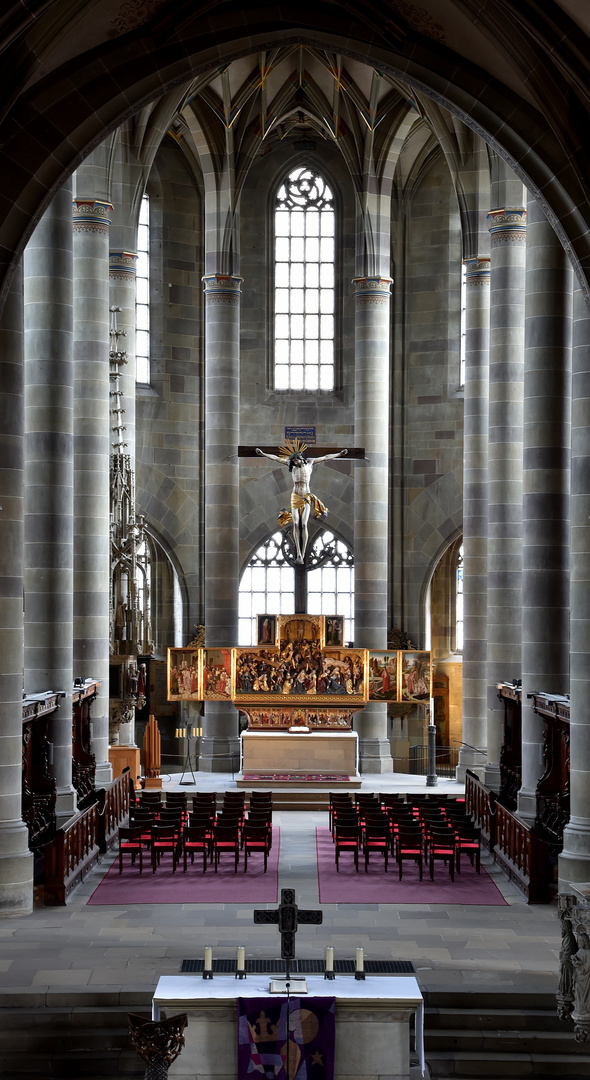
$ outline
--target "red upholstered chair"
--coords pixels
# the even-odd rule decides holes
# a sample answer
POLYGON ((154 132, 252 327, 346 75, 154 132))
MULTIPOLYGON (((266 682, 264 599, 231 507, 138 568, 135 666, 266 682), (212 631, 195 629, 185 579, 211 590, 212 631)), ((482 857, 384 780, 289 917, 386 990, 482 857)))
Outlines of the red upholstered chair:
POLYGON ((143 851, 142 832, 141 827, 119 827, 118 831, 119 847, 119 872, 121 875, 123 868, 123 857, 125 853, 131 856, 132 865, 134 865, 137 855, 139 858, 139 873, 142 874, 143 864, 143 851))
POLYGON ((423 877, 424 839, 422 831, 419 825, 412 826, 400 824, 396 847, 396 859, 398 864, 399 876, 399 880, 402 880, 403 862, 410 860, 417 863, 421 881, 423 877))
POLYGON ((151 828, 155 821, 153 809, 134 807, 130 809, 129 824, 129 828, 141 828, 141 834, 143 847, 148 851, 151 847, 151 828))
POLYGON ((388 868, 388 861, 390 846, 390 833, 388 824, 374 824, 367 822, 365 826, 363 846, 365 863, 365 872, 368 872, 368 867, 370 855, 375 853, 384 857, 384 868, 386 873, 388 868))
POLYGON ((359 868, 358 863, 361 840, 361 829, 358 820, 356 823, 343 825, 336 823, 334 827, 334 840, 336 869, 339 873, 339 857, 342 852, 352 852, 354 856, 354 865, 357 872, 359 868))
POLYGON ((240 832, 237 823, 228 825, 219 824, 219 819, 214 829, 213 848, 215 873, 217 873, 220 858, 222 854, 226 852, 233 853, 234 859, 234 872, 237 872, 240 853, 240 832))
POLYGON ((192 802, 192 809, 195 811, 199 810, 206 806, 212 806, 215 813, 217 805, 217 792, 197 792, 193 795, 192 802))
POLYGON ((264 872, 267 873, 267 861, 270 848, 270 837, 268 823, 264 823, 261 825, 251 824, 247 821, 243 827, 242 841, 244 849, 244 872, 247 872, 248 859, 249 855, 256 853, 263 853, 264 857, 264 872))
POLYGON ((211 835, 208 827, 185 826, 182 835, 183 861, 183 872, 187 873, 187 861, 189 854, 192 865, 194 862, 195 853, 202 855, 203 869, 204 874, 207 867, 207 860, 210 855, 211 845, 211 835))
POLYGON ((329 792, 329 827, 333 832, 334 821, 337 814, 338 810, 353 810, 353 803, 350 794, 345 792, 329 792))
POLYGON ((443 830, 431 829, 428 838, 428 849, 430 876, 433 881, 434 877, 434 863, 438 860, 448 864, 451 878, 454 882, 454 873, 457 854, 457 842, 455 833, 449 829, 443 830))
POLYGON ((404 808, 398 807, 388 807, 388 815, 390 823, 391 835, 391 847, 392 855, 395 855, 397 839, 401 828, 404 827, 419 824, 414 816, 410 807, 404 805, 404 808))
POLYGON ((162 802, 162 796, 160 791, 142 791, 141 796, 141 807, 159 808, 162 802))
POLYGON ((244 845, 244 831, 247 825, 259 828, 264 828, 267 834, 268 850, 270 852, 272 845, 272 810, 269 809, 265 811, 250 810, 246 818, 242 831, 242 848, 244 845))
POLYGON ((179 826, 173 825, 156 825, 151 826, 151 849, 152 871, 154 874, 160 863, 161 856, 167 852, 172 853, 172 869, 175 873, 179 855, 180 830, 179 826))
POLYGON ((456 863, 457 873, 461 871, 460 862, 461 855, 464 851, 468 856, 472 865, 475 863, 476 872, 480 874, 480 857, 481 829, 471 825, 454 822, 454 826, 456 833, 457 844, 456 857, 456 863))

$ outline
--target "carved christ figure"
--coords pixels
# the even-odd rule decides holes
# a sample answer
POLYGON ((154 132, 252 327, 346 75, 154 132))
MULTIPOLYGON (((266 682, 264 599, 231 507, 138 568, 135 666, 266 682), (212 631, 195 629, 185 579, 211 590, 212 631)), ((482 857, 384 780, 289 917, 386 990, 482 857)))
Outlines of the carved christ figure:
POLYGON ((305 446, 293 448, 289 446, 280 448, 283 452, 278 455, 267 453, 256 447, 256 454, 267 458, 287 467, 292 475, 293 485, 291 496, 291 510, 282 512, 279 517, 279 525, 284 526, 292 523, 292 533, 295 545, 297 563, 303 563, 308 540, 308 524, 312 509, 317 520, 327 514, 328 510, 319 499, 310 489, 310 481, 314 465, 327 460, 340 458, 348 453, 347 449, 314 458, 311 462, 304 456, 305 446))

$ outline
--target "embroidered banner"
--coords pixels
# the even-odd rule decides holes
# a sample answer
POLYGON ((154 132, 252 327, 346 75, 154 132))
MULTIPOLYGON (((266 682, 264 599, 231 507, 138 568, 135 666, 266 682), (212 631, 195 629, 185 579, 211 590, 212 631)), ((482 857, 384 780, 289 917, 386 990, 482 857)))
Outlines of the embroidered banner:
POLYGON ((334 1080, 335 1011, 335 997, 290 997, 289 1002, 289 1039, 287 1044, 287 999, 282 997, 238 999, 238 1080, 257 1080, 263 1078, 270 1080, 334 1080))

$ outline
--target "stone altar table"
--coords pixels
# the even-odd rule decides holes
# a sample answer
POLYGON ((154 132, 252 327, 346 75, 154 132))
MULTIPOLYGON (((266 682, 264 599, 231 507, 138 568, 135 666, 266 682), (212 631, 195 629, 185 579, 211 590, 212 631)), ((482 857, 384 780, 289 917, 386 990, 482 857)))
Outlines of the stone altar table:
MULTIPOLYGON (((335 1080, 408 1080, 410 1064, 410 1017, 416 1014, 416 1051, 424 1075, 423 1014, 423 998, 415 978, 411 976, 371 977, 362 982, 346 976, 336 976, 332 982, 316 976, 306 976, 309 997, 336 997, 335 1080)), ((235 1080, 237 1073, 237 997, 268 997, 269 976, 253 975, 240 982, 231 977, 217 976, 212 980, 204 980, 198 976, 165 976, 160 978, 153 998, 152 1013, 154 1020, 180 1011, 188 1014, 185 1048, 170 1068, 169 1077, 189 1080, 235 1080)))
POLYGON ((340 732, 336 731, 291 734, 287 732, 262 732, 246 731, 242 733, 242 772, 321 773, 341 774, 355 778, 358 772, 358 733, 349 730, 340 732))

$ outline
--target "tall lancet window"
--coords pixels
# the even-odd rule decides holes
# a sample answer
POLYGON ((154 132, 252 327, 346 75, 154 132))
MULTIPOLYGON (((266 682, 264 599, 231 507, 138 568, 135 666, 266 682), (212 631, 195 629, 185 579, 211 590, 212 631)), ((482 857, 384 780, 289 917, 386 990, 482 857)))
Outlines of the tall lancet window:
POLYGON ((464 567, 463 558, 463 544, 461 544, 458 554, 456 566, 456 606, 455 629, 455 652, 463 652, 464 634, 463 591, 463 571, 464 567))
POLYGON ((149 202, 149 197, 146 193, 142 198, 138 223, 137 246, 136 283, 136 382, 140 384, 150 384, 150 308, 149 304, 150 282, 150 267, 149 202))
POLYGON ((274 381, 276 390, 309 391, 334 390, 334 323, 335 305, 334 282, 334 250, 335 219, 333 194, 323 177, 314 168, 299 166, 291 171, 278 190, 275 208, 275 292, 274 381))

